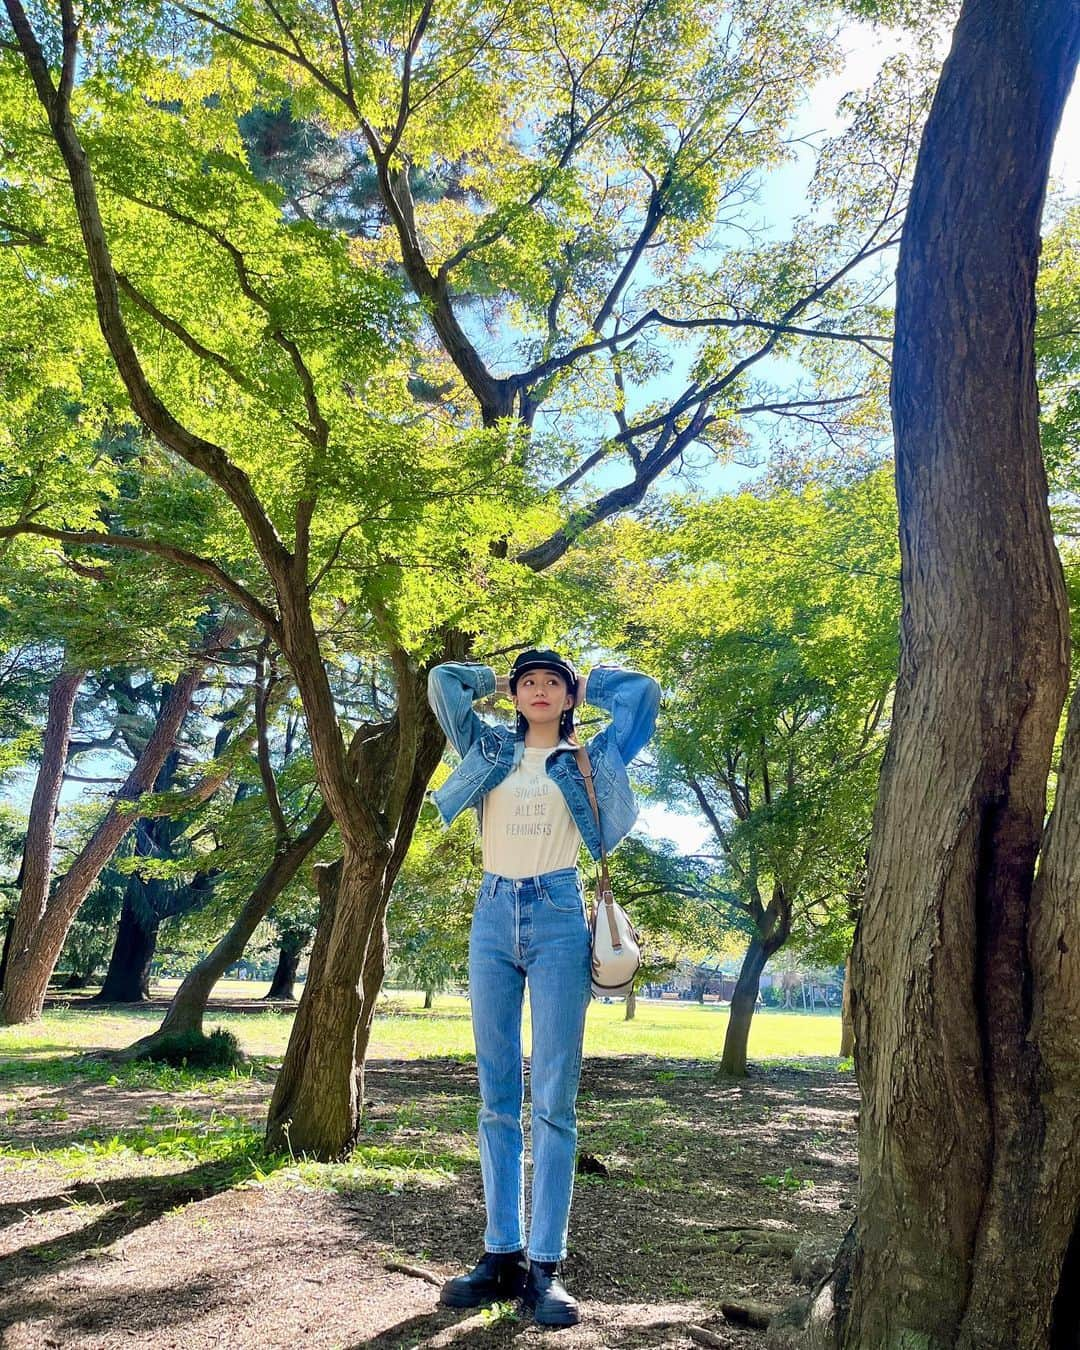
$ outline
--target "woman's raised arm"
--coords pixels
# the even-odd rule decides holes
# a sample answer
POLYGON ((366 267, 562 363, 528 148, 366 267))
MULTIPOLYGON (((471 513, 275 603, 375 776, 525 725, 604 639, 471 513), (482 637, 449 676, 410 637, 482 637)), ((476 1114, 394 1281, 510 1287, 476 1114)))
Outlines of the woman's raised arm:
POLYGON ((445 662, 433 668, 428 676, 428 699, 440 725, 457 752, 463 757, 475 742, 490 727, 474 711, 472 706, 475 700, 492 695, 497 690, 497 679, 493 669, 480 663, 445 662))

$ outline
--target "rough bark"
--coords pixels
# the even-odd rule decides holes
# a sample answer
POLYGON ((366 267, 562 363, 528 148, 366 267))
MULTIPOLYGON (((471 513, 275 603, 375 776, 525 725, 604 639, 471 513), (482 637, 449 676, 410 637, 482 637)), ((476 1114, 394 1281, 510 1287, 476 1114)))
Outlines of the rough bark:
MULTIPOLYGON (((75 698, 86 672, 76 671, 61 674, 50 687, 42 748, 42 758, 31 802, 22 860, 20 898, 8 929, 0 987, 0 1020, 9 1021, 4 993, 7 987, 9 970, 14 975, 19 963, 18 954, 27 952, 47 909, 59 795, 62 787, 72 726, 75 698)), ((51 967, 44 977, 46 986, 51 972, 51 967)))
POLYGON ((151 1036, 143 1038, 125 1051, 125 1056, 140 1054, 163 1037, 181 1033, 202 1034, 204 1017, 211 992, 230 965, 239 960, 254 931, 313 850, 329 830, 333 822, 331 814, 324 806, 310 824, 285 851, 276 855, 229 929, 210 952, 197 963, 181 983, 160 1026, 151 1036))
POLYGON ((1080 1205, 1078 1044, 1080 1005, 1075 948, 1078 854, 1076 709, 1040 882, 1034 885, 1052 750, 1067 685, 1067 609, 1061 567, 1053 542, 1039 441, 1033 344, 1038 233, 1053 139, 1080 49, 1080 7, 1072 0, 965 0, 920 149, 898 271, 893 403, 902 552, 903 608, 900 676, 874 828, 866 902, 854 956, 856 1062, 864 1103, 860 1118, 860 1210, 850 1313, 839 1335, 845 1347, 996 1348, 1077 1344, 1076 1306, 1060 1295, 1080 1205))
POLYGON ((839 1053, 840 1057, 845 1059, 853 1057, 855 1044, 854 1017, 853 1012, 851 967, 852 961, 850 953, 845 963, 841 1010, 841 1039, 839 1053))
POLYGON ((365 953, 371 933, 371 922, 360 928, 369 914, 372 889, 380 886, 386 859, 347 850, 332 866, 318 868, 320 900, 319 923, 309 962, 309 971, 294 1023, 288 1049, 272 1098, 267 1125, 267 1147, 328 1158, 344 1156, 352 1147, 359 1127, 362 1098, 358 1069, 363 1064, 355 1043, 363 1006, 353 943, 362 942, 365 953), (355 942, 345 943, 339 917, 346 915, 355 942))
POLYGON ((624 1020, 628 1021, 632 1020, 636 1017, 637 1003, 637 995, 635 989, 631 989, 626 999, 625 1008, 624 1020))
POLYGON ((427 669, 416 670, 401 655, 396 662, 398 709, 393 733, 373 744, 356 785, 377 800, 388 800, 395 827, 392 844, 385 845, 379 835, 343 837, 343 856, 332 872, 320 870, 320 917, 305 984, 285 1059, 272 1097, 267 1126, 267 1145, 330 1159, 348 1153, 359 1130, 363 1088, 363 1068, 386 957, 385 914, 392 886, 403 862, 428 783, 446 742, 425 698, 427 669))
POLYGON ((265 996, 266 1000, 295 1000, 296 996, 295 987, 299 963, 304 944, 303 940, 298 939, 288 942, 283 942, 280 947, 278 961, 271 982, 270 988, 265 996))
POLYGON ((22 899, 15 918, 19 930, 12 942, 0 1003, 0 1023, 11 1024, 32 1020, 40 1015, 49 981, 74 917, 95 881, 138 816, 129 808, 139 797, 149 792, 178 734, 214 650, 234 637, 236 628, 218 631, 205 643, 200 657, 180 675, 164 701, 153 733, 106 814, 65 875, 57 881, 43 909, 32 902, 21 919, 22 899))

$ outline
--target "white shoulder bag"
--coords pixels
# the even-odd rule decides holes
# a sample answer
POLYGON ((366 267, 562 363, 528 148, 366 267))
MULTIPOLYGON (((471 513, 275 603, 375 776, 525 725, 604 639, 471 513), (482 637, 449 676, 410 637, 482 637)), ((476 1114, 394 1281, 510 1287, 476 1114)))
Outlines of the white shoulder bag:
POLYGON ((592 996, 624 998, 632 991, 634 979, 641 965, 639 939, 625 910, 615 901, 611 888, 606 850, 603 843, 597 799, 592 777, 591 765, 585 748, 580 747, 574 752, 584 779, 600 837, 601 863, 591 921, 592 943, 592 996))

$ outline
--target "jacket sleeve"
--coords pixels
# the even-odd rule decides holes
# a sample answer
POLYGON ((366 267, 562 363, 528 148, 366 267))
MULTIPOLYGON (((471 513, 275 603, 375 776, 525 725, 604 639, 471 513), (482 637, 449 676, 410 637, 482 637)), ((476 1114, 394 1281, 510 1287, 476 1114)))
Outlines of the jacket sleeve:
POLYGON ((601 745, 612 739, 623 763, 627 765, 646 746, 654 731, 660 704, 660 687, 656 680, 647 675, 613 666, 596 666, 588 673, 583 701, 603 709, 611 715, 613 723, 592 739, 601 745))
POLYGON ((428 678, 428 699, 440 725, 457 752, 463 757, 475 742, 490 727, 472 710, 474 700, 494 694, 497 679, 493 669, 478 663, 447 662, 432 668, 428 678))

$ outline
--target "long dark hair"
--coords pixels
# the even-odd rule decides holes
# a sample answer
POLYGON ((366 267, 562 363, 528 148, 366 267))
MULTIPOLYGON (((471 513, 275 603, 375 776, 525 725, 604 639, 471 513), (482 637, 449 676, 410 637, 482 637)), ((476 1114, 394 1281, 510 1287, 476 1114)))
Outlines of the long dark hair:
MULTIPOLYGON (((560 737, 571 740, 576 740, 576 729, 574 723, 574 706, 565 710, 561 715, 559 727, 560 737)), ((528 729, 528 722, 523 713, 517 710, 516 717, 516 735, 519 739, 524 737, 528 729)))

